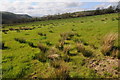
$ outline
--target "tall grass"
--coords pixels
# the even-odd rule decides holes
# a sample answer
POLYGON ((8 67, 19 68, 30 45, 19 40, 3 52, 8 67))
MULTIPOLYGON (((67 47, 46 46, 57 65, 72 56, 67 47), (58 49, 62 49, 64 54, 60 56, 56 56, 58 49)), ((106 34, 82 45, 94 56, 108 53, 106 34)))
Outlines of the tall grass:
POLYGON ((117 40, 118 36, 119 35, 115 33, 112 33, 105 35, 102 42, 103 42, 102 45, 101 52, 105 55, 110 56, 112 54, 110 52, 114 46, 115 40, 117 40))
POLYGON ((82 53, 83 55, 83 56, 87 57, 91 57, 93 54, 92 50, 86 49, 84 45, 81 43, 77 43, 77 51, 82 53))
POLYGON ((69 76, 69 72, 70 68, 67 63, 62 60, 59 60, 51 62, 51 67, 52 65, 55 69, 54 73, 52 73, 54 74, 50 76, 53 78, 58 78, 63 80, 67 80, 65 79, 70 78, 69 76))
POLYGON ((48 49, 49 48, 41 43, 39 43, 37 47, 44 53, 46 53, 48 49))

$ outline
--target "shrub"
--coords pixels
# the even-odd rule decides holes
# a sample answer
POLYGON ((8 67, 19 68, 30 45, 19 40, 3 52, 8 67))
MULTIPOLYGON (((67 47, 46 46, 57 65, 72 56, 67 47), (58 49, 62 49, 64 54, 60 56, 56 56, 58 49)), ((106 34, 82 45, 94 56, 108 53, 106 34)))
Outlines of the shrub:
POLYGON ((15 38, 13 39, 21 43, 27 43, 25 39, 17 38, 15 38))
POLYGON ((105 55, 109 55, 107 56, 111 55, 110 52, 112 49, 114 45, 114 43, 117 38, 117 34, 113 33, 112 33, 105 35, 105 37, 103 39, 103 44, 101 50, 101 52, 105 55))

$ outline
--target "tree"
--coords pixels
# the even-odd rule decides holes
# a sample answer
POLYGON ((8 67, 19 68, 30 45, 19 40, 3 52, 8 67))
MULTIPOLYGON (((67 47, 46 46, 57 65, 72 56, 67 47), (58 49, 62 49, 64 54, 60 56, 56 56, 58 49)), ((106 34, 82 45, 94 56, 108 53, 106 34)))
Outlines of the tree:
POLYGON ((109 6, 107 9, 107 13, 111 13, 115 12, 114 9, 114 7, 113 6, 109 6))
POLYGON ((120 12, 120 1, 119 1, 117 6, 116 7, 116 12, 120 12))
POLYGON ((95 11, 95 15, 97 15, 101 14, 101 10, 99 6, 95 11))

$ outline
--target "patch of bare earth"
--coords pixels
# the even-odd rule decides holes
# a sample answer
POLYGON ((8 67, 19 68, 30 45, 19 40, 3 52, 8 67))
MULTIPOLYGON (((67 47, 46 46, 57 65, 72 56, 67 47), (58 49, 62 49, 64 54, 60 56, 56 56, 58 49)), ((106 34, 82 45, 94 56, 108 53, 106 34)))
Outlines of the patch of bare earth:
POLYGON ((118 78, 119 70, 118 64, 120 61, 120 60, 117 59, 112 57, 106 57, 102 59, 89 59, 87 60, 88 64, 86 65, 87 67, 95 70, 95 72, 99 74, 100 75, 111 78, 115 77, 118 78))

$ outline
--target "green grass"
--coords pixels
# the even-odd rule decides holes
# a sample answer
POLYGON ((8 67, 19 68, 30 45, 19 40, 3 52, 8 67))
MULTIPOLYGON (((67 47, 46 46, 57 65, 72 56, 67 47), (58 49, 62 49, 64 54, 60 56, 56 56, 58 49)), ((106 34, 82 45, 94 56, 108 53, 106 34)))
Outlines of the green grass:
MULTIPOLYGON (((85 48, 90 49, 95 52, 94 55, 97 56, 98 54, 102 56, 99 57, 103 57, 103 56, 100 51, 102 40, 103 36, 107 34, 112 32, 117 33, 118 31, 118 20, 112 21, 112 18, 116 18, 119 16, 116 14, 104 14, 106 15, 90 16, 91 17, 73 18, 67 19, 53 20, 37 22, 30 23, 24 24, 20 24, 12 26, 5 26, 4 30, 5 29, 14 28, 18 28, 23 26, 30 27, 35 27, 35 29, 31 30, 20 30, 20 32, 14 31, 8 31, 8 33, 6 34, 2 33, 2 41, 6 42, 5 43, 5 46, 9 48, 7 49, 2 50, 2 62, 3 78, 18 78, 27 77, 35 72, 37 72, 36 76, 44 78, 44 77, 49 78, 52 73, 52 71, 54 71, 53 67, 50 66, 49 61, 49 60, 46 62, 45 63, 41 62, 37 59, 36 60, 36 55, 40 55, 40 50, 37 48, 32 47, 30 46, 26 43, 19 43, 19 42, 14 40, 14 38, 24 39, 28 42, 32 42, 36 47, 38 44, 38 43, 42 43, 46 45, 50 43, 52 45, 48 45, 49 49, 50 48, 56 45, 59 41, 60 38, 61 40, 60 34, 66 32, 70 32, 72 31, 79 34, 81 36, 75 36, 70 40, 66 41, 66 43, 69 43, 65 45, 71 45, 74 52, 75 50, 75 44, 74 40, 80 40, 85 44, 85 48), (42 33, 46 34, 46 36, 42 36, 38 35, 38 33, 42 33), (108 18, 108 20, 102 21, 100 21, 104 18, 108 18), (94 46, 93 45, 98 48, 96 49, 94 49, 90 46, 94 46), (84 23, 81 23, 81 21, 84 21, 84 23), (34 25, 36 26, 31 26, 34 25), (42 28, 37 28, 40 27, 42 28)), ((87 58, 82 55, 82 53, 77 53, 77 55, 75 56, 68 56, 70 57, 72 61, 71 62, 67 62, 72 69, 70 69, 70 71, 69 75, 72 77, 87 77, 85 78, 92 77, 97 77, 97 76, 91 69, 81 65, 82 64, 83 64, 82 60, 87 58), (73 66, 77 66, 76 67, 74 70, 73 66), (93 74, 90 73, 93 72, 93 74)), ((60 52, 61 55, 66 55, 62 52, 60 52)))

